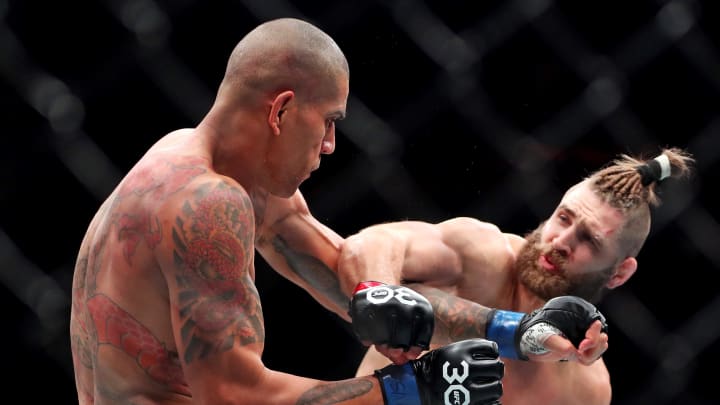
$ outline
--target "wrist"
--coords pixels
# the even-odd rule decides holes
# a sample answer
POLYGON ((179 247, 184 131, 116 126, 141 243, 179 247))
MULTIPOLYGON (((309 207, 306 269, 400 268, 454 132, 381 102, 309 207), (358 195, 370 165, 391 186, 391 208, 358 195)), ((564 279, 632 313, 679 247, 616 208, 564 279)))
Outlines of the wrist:
POLYGON ((354 295, 361 291, 374 287, 379 286, 385 285, 387 284, 377 281, 365 281, 358 283, 354 290, 353 291, 353 295, 354 295))
POLYGON ((493 309, 488 315, 486 330, 486 339, 497 342, 500 356, 511 359, 518 359, 527 360, 527 357, 521 354, 517 348, 516 333, 521 321, 526 314, 517 312, 493 309))
POLYGON ((556 327, 546 322, 540 322, 531 326, 525 330, 520 338, 519 346, 521 353, 528 354, 541 355, 549 352, 544 345, 548 338, 554 335, 564 336, 562 332, 556 327))
POLYGON ((391 365, 375 372, 375 375, 378 379, 380 383, 383 399, 385 405, 422 405, 414 370, 410 362, 403 365, 391 365))

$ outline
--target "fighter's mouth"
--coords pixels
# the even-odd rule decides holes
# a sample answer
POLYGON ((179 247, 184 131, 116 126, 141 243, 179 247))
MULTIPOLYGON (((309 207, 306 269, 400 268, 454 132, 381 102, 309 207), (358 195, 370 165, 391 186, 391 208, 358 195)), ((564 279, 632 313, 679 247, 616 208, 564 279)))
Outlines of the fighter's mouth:
POLYGON ((548 256, 543 254, 544 255, 540 255, 538 261, 541 267, 551 272, 557 272, 559 271, 558 266, 554 264, 548 256))

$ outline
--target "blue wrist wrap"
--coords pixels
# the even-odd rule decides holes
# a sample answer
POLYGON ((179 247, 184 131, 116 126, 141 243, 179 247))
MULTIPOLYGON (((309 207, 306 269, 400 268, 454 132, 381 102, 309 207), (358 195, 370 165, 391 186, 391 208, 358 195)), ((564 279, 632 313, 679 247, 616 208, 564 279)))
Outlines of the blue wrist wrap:
POLYGON ((523 313, 500 310, 495 310, 494 313, 488 323, 486 331, 486 339, 494 341, 498 344, 500 357, 515 359, 519 358, 516 348, 515 341, 515 334, 521 320, 526 315, 523 313))
POLYGON ((409 362, 402 366, 390 366, 385 368, 378 373, 378 377, 383 387, 383 393, 385 401, 385 405, 422 405, 419 394, 418 388, 414 371, 409 362))

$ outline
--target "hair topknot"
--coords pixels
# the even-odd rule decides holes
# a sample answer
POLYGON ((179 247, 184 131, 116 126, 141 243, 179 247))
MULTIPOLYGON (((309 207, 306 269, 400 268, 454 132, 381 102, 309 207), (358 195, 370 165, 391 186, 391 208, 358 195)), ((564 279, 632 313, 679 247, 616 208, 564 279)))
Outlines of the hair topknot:
MULTIPOLYGON (((657 160, 637 158, 622 154, 608 165, 592 174, 589 178, 595 190, 612 205, 624 211, 633 209, 643 204, 656 206, 661 202, 656 191, 657 184, 665 177, 660 175, 661 166, 657 160)), ((690 175, 694 161, 693 157, 688 152, 678 148, 663 149, 660 155, 667 157, 659 160, 669 163, 669 177, 675 178, 686 177, 690 175)))

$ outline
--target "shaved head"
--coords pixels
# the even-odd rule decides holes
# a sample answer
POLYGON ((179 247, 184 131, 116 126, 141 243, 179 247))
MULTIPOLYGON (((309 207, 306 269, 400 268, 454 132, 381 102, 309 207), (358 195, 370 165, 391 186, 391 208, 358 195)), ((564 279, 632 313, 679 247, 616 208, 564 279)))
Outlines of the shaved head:
POLYGON ((285 90, 293 90, 298 98, 308 100, 332 97, 337 91, 335 84, 339 78, 349 78, 349 70, 347 61, 342 51, 332 38, 314 25, 297 19, 284 18, 263 23, 246 35, 237 45, 230 56, 224 78, 221 84, 219 96, 236 100, 242 103, 253 103, 266 96, 271 96, 285 90))

